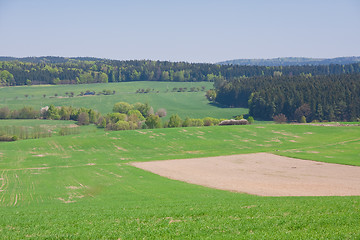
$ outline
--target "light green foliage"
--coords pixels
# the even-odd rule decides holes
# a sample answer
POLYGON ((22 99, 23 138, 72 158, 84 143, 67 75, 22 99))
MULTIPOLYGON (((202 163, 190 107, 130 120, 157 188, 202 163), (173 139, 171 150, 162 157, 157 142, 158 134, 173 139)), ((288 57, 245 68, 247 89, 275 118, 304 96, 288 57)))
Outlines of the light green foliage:
POLYGON ((143 117, 147 117, 151 107, 150 106, 148 103, 140 103, 138 102, 133 105, 133 109, 138 110, 141 114, 143 117))
POLYGON ((211 101, 215 101, 216 98, 216 94, 217 95, 215 90, 211 89, 212 90, 208 90, 205 95, 208 100, 211 101))
POLYGON ((117 102, 119 103, 115 103, 113 108, 113 112, 123 113, 127 114, 132 108, 132 107, 129 103, 125 102, 117 102))
POLYGON ((136 122, 145 120, 144 116, 143 116, 139 110, 130 110, 128 113, 128 117, 129 121, 136 122))
POLYGON ((151 114, 152 115, 149 115, 146 119, 145 123, 148 128, 160 128, 161 126, 161 120, 159 116, 151 114))
POLYGON ((175 114, 171 116, 169 120, 168 127, 170 128, 177 127, 181 127, 182 125, 182 121, 180 117, 176 114, 175 114))
POLYGON ((45 116, 43 116, 47 119, 58 120, 60 120, 59 110, 54 105, 50 105, 49 108, 45 114, 45 116))
POLYGON ((13 83, 14 78, 12 74, 6 70, 2 70, 4 71, 0 71, 0 86, 3 85, 9 85, 13 83))
POLYGON ((218 125, 220 122, 220 120, 215 118, 207 117, 203 119, 203 125, 205 126, 209 126, 218 125))
POLYGON ((106 116, 111 120, 111 122, 115 123, 121 120, 122 121, 126 121, 128 117, 127 116, 127 115, 123 113, 119 113, 118 112, 114 113, 110 113, 106 116))
POLYGON ((301 116, 300 121, 300 123, 306 123, 307 121, 306 122, 306 117, 305 116, 301 116))
POLYGON ((236 116, 235 120, 239 120, 244 119, 243 115, 238 115, 240 116, 236 116))
POLYGON ((114 125, 113 130, 117 131, 122 130, 129 130, 130 128, 130 126, 128 122, 120 120, 121 121, 117 121, 114 125))
POLYGON ((247 119, 249 124, 253 124, 254 122, 254 118, 251 116, 250 115, 247 119))

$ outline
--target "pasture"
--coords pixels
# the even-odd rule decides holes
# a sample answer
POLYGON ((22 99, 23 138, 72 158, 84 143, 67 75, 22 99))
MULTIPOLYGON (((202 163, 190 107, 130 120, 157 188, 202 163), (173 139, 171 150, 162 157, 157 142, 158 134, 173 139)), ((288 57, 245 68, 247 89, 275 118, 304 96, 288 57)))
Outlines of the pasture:
POLYGON ((53 104, 56 106, 68 106, 92 108, 104 114, 111 112, 114 104, 121 101, 124 101, 132 104, 137 102, 148 103, 153 107, 155 111, 160 108, 165 108, 167 111, 167 120, 171 114, 178 114, 183 118, 187 117, 196 118, 212 117, 219 118, 233 118, 234 116, 248 113, 248 109, 242 108, 223 108, 211 105, 205 97, 205 91, 214 87, 212 82, 123 82, 121 83, 68 85, 26 86, 0 88, 0 107, 8 106, 11 109, 19 109, 25 106, 31 106, 36 109, 53 104), (98 93, 107 90, 115 91, 115 95, 76 96, 82 92, 84 93, 88 90, 98 93), (148 88, 152 91, 148 93, 135 93, 139 89, 146 89, 148 88), (173 88, 187 88, 186 92, 173 92, 173 88), (191 88, 199 89, 199 91, 189 92, 191 88), (69 97, 71 92, 74 92, 74 97, 69 97))
POLYGON ((56 135, 50 138, 0 143, 0 209, 0 231, 2 238, 6 238, 127 239, 141 238, 150 239, 168 238, 189 239, 207 238, 212 239, 282 239, 356 238, 360 236, 358 225, 360 218, 360 196, 336 197, 263 197, 212 189, 165 178, 128 165, 129 162, 202 157, 264 152, 303 159, 360 166, 360 127, 332 127, 301 125, 285 125, 265 124, 263 125, 202 127, 105 132, 92 126, 82 127, 81 134, 61 137, 56 135))

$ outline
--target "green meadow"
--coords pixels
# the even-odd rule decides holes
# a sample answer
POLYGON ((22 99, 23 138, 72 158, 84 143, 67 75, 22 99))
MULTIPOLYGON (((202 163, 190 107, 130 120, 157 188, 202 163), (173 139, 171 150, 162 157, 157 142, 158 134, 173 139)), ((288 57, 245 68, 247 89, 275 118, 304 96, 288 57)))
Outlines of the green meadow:
MULTIPOLYGON (((262 124, 261 125, 178 128, 108 132, 89 126, 81 127, 80 134, 39 139, 0 143, 0 233, 2 239, 39 239, 49 238, 72 239, 334 239, 358 239, 360 235, 360 197, 262 197, 239 193, 217 190, 168 179, 130 166, 128 162, 202 157, 261 152, 268 152, 303 159, 360 166, 360 128, 356 126, 344 127, 327 127, 323 126, 262 124)), ((62 125, 57 121, 43 121, 45 125, 62 125)))
POLYGON ((187 117, 196 118, 212 117, 219 118, 233 118, 234 116, 248 113, 248 109, 240 108, 222 108, 210 104, 205 96, 206 90, 213 88, 213 83, 207 82, 124 82, 122 83, 92 84, 72 85, 24 86, 0 88, 0 107, 8 106, 11 109, 19 109, 25 106, 31 106, 36 109, 53 104, 56 106, 68 106, 92 108, 104 114, 111 112, 114 104, 121 101, 124 101, 132 104, 137 102, 148 103, 153 107, 155 111, 160 108, 165 108, 167 111, 167 119, 173 114, 178 114, 183 118, 187 117), (88 90, 98 93, 107 90, 115 91, 115 95, 76 96, 88 90), (173 92, 173 88, 187 88, 187 92, 173 92), (139 89, 146 89, 148 88, 152 91, 148 93, 135 93, 139 89), (197 92, 188 92, 192 88, 201 89, 197 92), (75 97, 68 97, 72 91, 75 97))

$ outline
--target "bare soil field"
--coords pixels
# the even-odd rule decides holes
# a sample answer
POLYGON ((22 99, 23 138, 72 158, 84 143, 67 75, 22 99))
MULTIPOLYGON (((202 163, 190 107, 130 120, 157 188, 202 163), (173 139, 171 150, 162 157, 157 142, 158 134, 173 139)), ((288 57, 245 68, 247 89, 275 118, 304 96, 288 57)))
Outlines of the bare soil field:
POLYGON ((202 158, 158 161, 146 162, 140 162, 130 163, 134 166, 171 179, 218 189, 240 192, 263 196, 343 196, 360 195, 360 167, 326 163, 297 159, 266 153, 248 154, 202 158))

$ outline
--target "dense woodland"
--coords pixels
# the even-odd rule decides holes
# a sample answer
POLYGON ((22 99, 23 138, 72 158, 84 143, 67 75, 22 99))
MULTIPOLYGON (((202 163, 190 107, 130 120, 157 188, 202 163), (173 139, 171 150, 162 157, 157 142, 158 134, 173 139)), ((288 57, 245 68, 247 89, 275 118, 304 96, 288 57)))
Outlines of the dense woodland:
POLYGON ((223 65, 199 63, 174 62, 143 60, 124 61, 90 58, 75 58, 47 57, 18 59, 14 58, 7 58, 1 57, 0 59, 8 61, 0 61, 0 85, 6 86, 17 85, 52 84, 72 84, 95 83, 132 81, 174 81, 178 82, 187 81, 213 81, 221 79, 230 79, 238 77, 271 76, 325 75, 331 74, 360 73, 360 63, 344 65, 308 66, 267 67, 263 66, 251 66, 223 65))
POLYGON ((224 105, 249 108, 249 114, 259 119, 270 120, 276 115, 283 114, 290 120, 300 121, 302 116, 306 117, 307 121, 311 121, 315 120, 322 121, 338 121, 342 120, 347 121, 356 121, 360 116, 360 74, 344 74, 340 75, 300 76, 269 76, 246 78, 236 78, 228 81, 224 80, 216 81, 214 85, 216 90, 211 99, 224 105))

